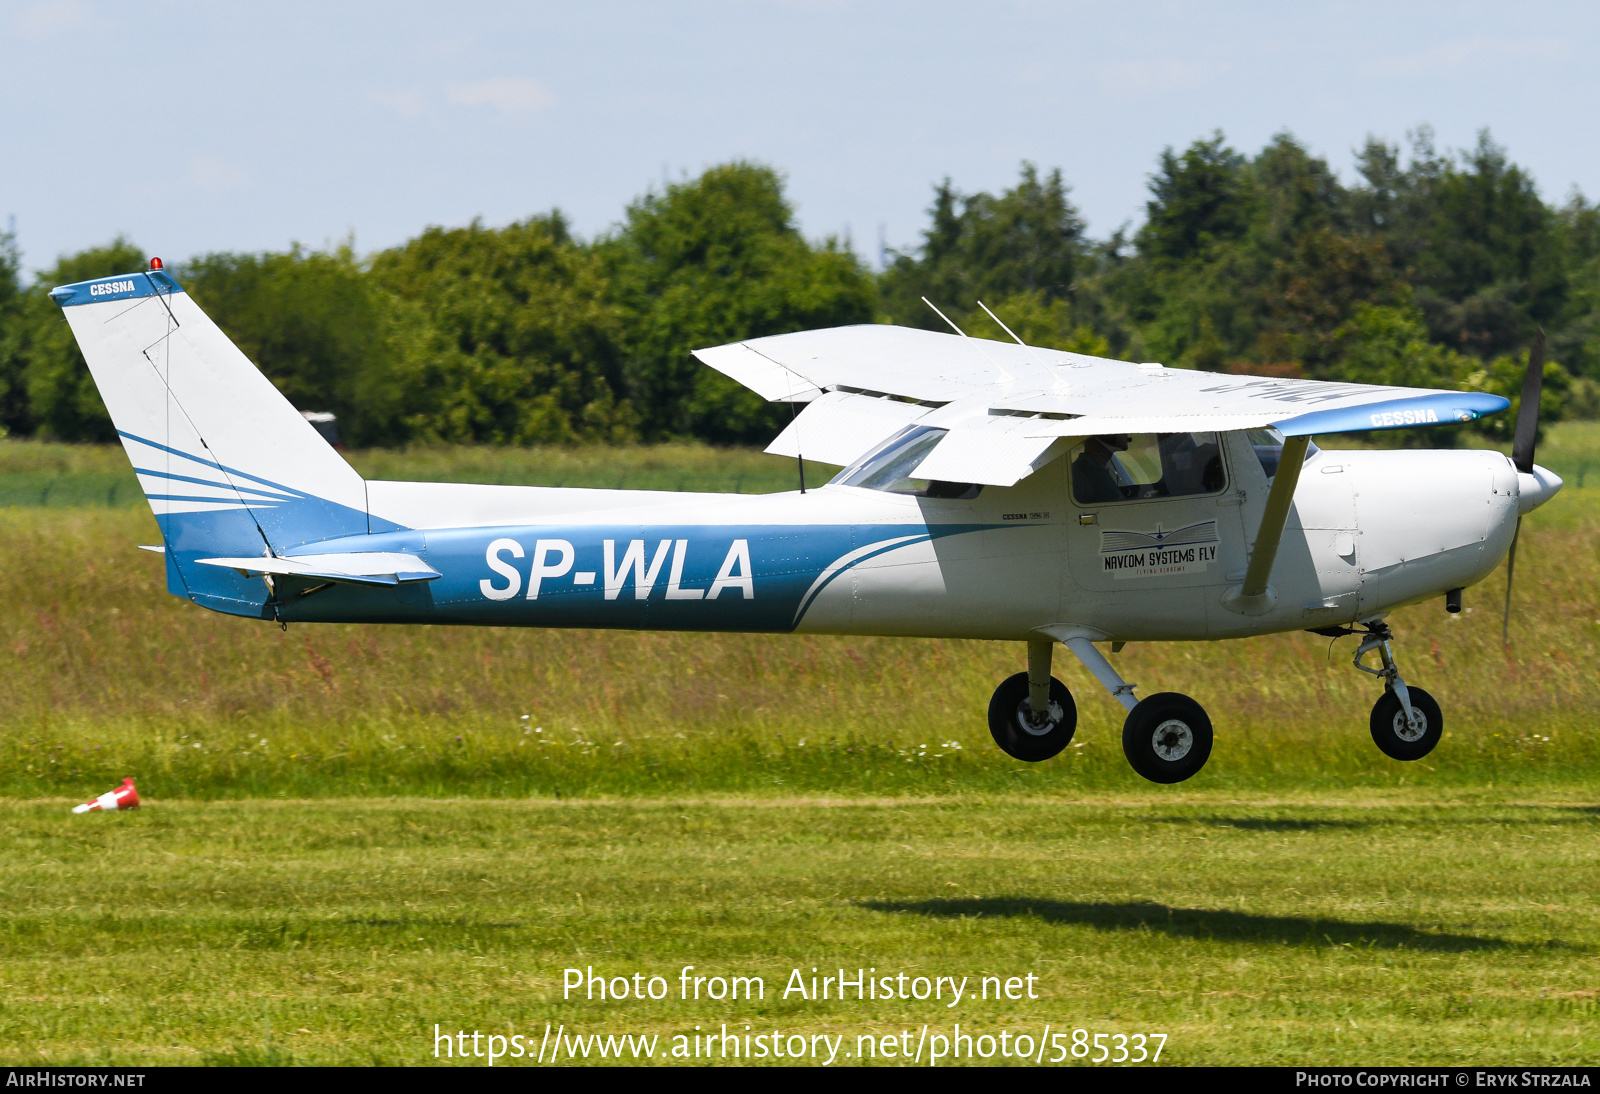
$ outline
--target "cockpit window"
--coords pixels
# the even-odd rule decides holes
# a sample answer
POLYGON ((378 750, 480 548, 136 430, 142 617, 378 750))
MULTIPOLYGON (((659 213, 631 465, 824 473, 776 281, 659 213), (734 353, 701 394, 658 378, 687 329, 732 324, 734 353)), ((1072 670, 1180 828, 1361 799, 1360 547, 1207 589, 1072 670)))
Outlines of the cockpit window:
MULTIPOLYGON (((1285 438, 1281 432, 1275 429, 1247 430, 1247 438, 1252 446, 1266 476, 1269 480, 1274 478, 1280 461, 1285 438)), ((1319 451, 1314 441, 1309 441, 1306 456, 1307 461, 1319 451)))
POLYGON ((900 431, 836 476, 832 483, 935 499, 965 500, 978 497, 982 485, 915 478, 910 475, 946 434, 947 430, 913 425, 900 431))
POLYGON ((1220 447, 1216 433, 1172 433, 1162 434, 1093 436, 1073 450, 1070 461, 1073 498, 1080 504, 1094 504, 1139 499, 1198 495, 1220 492, 1227 484, 1220 447))

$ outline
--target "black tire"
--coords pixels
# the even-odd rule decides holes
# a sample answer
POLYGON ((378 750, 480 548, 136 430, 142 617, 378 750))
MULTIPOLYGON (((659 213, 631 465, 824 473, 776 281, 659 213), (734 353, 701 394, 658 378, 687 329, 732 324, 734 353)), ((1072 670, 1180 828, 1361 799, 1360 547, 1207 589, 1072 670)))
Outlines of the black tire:
POLYGON ((1393 760, 1411 761, 1423 758, 1435 748, 1442 736, 1443 726, 1440 707, 1430 694, 1417 686, 1408 686, 1408 694, 1413 710, 1422 716, 1424 725, 1420 733, 1408 726, 1402 705, 1397 694, 1387 689, 1375 704, 1370 717, 1370 732, 1379 749, 1393 760))
POLYGON ((1123 746, 1126 758, 1136 772, 1150 781, 1165 784, 1181 782, 1196 774, 1205 764, 1212 750, 1213 730, 1207 713, 1195 700, 1178 693, 1158 693, 1143 699, 1128 713, 1123 730, 1123 746))
POLYGON ((1070 692, 1062 682, 1052 677, 1050 684, 1052 715, 1058 707, 1061 715, 1049 722, 1043 730, 1034 728, 1028 718, 1028 674, 1017 673, 1000 684, 993 695, 988 711, 989 728, 995 741, 1004 752, 1014 758, 1029 762, 1039 762, 1057 755, 1068 745, 1074 736, 1077 718, 1075 703, 1070 692))

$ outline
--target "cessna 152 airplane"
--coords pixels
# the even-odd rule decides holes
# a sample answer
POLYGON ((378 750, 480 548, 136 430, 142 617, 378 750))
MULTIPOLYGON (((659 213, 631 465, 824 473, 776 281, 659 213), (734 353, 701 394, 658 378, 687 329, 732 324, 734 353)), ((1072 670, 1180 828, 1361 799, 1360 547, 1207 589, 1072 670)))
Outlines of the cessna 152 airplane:
POLYGON ((1398 673, 1386 612, 1436 596, 1457 612, 1462 589, 1486 577, 1514 546, 1520 516, 1551 498, 1562 480, 1532 462, 1542 362, 1531 359, 1511 459, 1489 451, 1322 451, 1311 435, 1461 422, 1507 407, 1506 398, 1480 393, 1210 374, 877 324, 776 335, 698 351, 697 358, 769 399, 804 406, 767 451, 844 466, 826 486, 769 496, 366 481, 339 456, 154 260, 149 270, 54 289, 162 530, 168 590, 214 611, 281 622, 376 622, 964 637, 1025 643, 1028 668, 999 684, 987 712, 995 742, 1014 758, 1039 762, 1060 752, 1076 730, 1075 699, 1050 672, 1054 647, 1062 643, 1127 710, 1122 746, 1133 769, 1153 782, 1177 783, 1199 772, 1212 750, 1213 726, 1199 702, 1175 692, 1137 696, 1094 643, 1212 640, 1299 630, 1362 636, 1354 664, 1384 682, 1369 724, 1378 747, 1400 761, 1426 756, 1443 732, 1440 705, 1398 673))

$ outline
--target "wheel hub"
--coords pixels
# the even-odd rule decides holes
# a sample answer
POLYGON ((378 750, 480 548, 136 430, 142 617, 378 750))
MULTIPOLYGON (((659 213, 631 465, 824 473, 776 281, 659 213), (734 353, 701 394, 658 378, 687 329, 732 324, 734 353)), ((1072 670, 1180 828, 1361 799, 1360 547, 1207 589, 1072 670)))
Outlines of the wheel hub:
POLYGON ((1427 731, 1427 720, 1425 714, 1413 707, 1412 718, 1408 720, 1406 712, 1403 708, 1397 711, 1393 720, 1393 730, 1396 737, 1407 743, 1413 743, 1421 739, 1427 731))
POLYGON ((1020 729, 1028 735, 1038 737, 1047 735, 1057 727, 1063 719, 1064 712, 1060 704, 1054 701, 1050 702, 1043 717, 1037 716, 1026 698, 1018 705, 1016 721, 1020 729))
POLYGON ((1183 721, 1176 719, 1169 719, 1162 722, 1155 728, 1152 739, 1153 752, 1163 761, 1174 762, 1181 760, 1188 755, 1194 744, 1194 734, 1190 727, 1183 721))

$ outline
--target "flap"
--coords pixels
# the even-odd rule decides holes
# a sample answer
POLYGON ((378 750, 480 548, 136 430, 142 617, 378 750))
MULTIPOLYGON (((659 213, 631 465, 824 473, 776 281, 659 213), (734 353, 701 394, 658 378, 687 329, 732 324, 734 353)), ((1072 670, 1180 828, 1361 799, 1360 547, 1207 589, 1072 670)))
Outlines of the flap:
POLYGON ((840 466, 848 466, 908 424, 930 413, 931 407, 882 397, 842 392, 829 392, 813 400, 765 450, 769 454, 804 458, 840 466))
POLYGON ((919 478, 1001 486, 1013 485, 1065 451, 1068 442, 1062 438, 1030 436, 988 423, 982 425, 953 427, 920 464, 913 474, 919 478))

